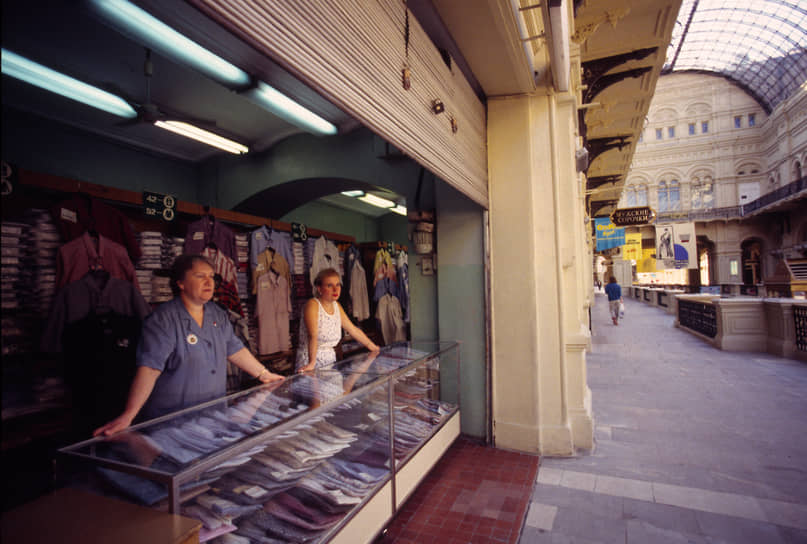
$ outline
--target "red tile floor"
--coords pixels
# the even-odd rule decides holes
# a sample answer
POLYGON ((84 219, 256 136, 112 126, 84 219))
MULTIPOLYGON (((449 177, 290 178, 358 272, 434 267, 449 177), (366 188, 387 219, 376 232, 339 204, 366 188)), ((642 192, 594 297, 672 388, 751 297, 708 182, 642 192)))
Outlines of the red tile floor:
POLYGON ((449 449, 408 500, 387 528, 387 532, 376 540, 376 544, 421 544, 425 543, 456 544, 517 543, 538 469, 539 457, 495 449, 461 436, 449 449))

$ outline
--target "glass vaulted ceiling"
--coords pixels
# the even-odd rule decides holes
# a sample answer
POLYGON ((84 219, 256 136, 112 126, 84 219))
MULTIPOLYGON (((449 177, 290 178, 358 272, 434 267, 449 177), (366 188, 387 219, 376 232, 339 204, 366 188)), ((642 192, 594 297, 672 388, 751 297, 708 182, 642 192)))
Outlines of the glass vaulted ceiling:
POLYGON ((803 0, 683 0, 668 51, 663 73, 689 70, 715 72, 728 77, 747 91, 770 113, 773 108, 807 81, 807 2, 803 0))

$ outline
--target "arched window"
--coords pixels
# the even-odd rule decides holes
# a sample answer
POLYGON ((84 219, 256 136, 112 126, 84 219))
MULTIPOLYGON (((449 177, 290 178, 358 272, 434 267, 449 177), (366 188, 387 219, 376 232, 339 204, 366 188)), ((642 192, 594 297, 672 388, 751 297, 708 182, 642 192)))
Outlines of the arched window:
POLYGON ((707 177, 702 181, 695 183, 692 187, 691 197, 692 209, 711 209, 714 205, 714 187, 711 178, 707 177))
POLYGON ((669 211, 676 211, 680 210, 680 183, 676 180, 671 180, 668 191, 668 207, 669 211))
POLYGON ((647 187, 643 185, 639 185, 636 190, 636 206, 648 206, 647 187))
POLYGON ((669 201, 669 197, 667 185, 665 181, 661 181, 658 186, 658 204, 659 212, 664 212, 668 211, 669 201))
POLYGON ((634 186, 628 186, 625 191, 625 207, 631 207, 636 206, 636 191, 634 186))

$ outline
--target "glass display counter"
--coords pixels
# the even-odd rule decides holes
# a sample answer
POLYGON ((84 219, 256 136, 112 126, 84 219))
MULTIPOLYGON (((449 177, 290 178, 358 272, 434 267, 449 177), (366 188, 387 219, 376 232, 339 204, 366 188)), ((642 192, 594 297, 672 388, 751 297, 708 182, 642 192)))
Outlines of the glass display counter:
POLYGON ((133 426, 111 437, 92 439, 60 450, 60 473, 68 475, 80 474, 98 490, 201 520, 204 525, 199 537, 202 542, 230 532, 234 536, 221 541, 284 542, 371 542, 459 433, 459 355, 457 343, 411 342, 384 347, 378 354, 360 354, 310 373, 292 376, 280 383, 263 385, 133 426))

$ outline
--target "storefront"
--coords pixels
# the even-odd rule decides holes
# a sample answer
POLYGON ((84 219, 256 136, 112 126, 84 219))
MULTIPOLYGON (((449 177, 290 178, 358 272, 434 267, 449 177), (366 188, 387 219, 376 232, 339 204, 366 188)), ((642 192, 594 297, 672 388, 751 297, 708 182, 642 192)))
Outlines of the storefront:
MULTIPOLYGON (((219 85, 130 33, 123 34, 97 11, 50 10, 44 19, 30 6, 5 6, 4 48, 117 91, 138 106, 138 117, 123 123, 81 105, 4 76, 3 123, 3 160, 11 166, 10 193, 3 196, 4 246, 4 318, 20 318, 4 328, 4 352, 17 362, 4 366, 4 474, 35 451, 30 471, 23 466, 8 488, 28 488, 29 496, 17 494, 7 506, 24 501, 50 485, 43 477, 34 485, 28 477, 49 464, 48 455, 98 422, 72 417, 78 393, 93 390, 86 378, 103 363, 104 353, 95 354, 96 366, 82 369, 83 384, 77 387, 61 345, 48 357, 39 351, 54 300, 63 282, 58 253, 67 241, 65 225, 93 224, 93 209, 109 208, 129 229, 118 242, 129 241, 130 281, 151 305, 169 299, 165 271, 171 260, 196 233, 193 226, 201 221, 220 225, 234 234, 233 260, 240 273, 230 282, 239 292, 237 313, 252 321, 252 338, 259 337, 250 251, 257 231, 266 226, 304 255, 298 264, 296 252, 290 260, 289 344, 265 351, 253 342, 253 350, 270 369, 290 374, 300 305, 310 294, 310 257, 297 225, 303 225, 310 241, 324 237, 343 255, 351 247, 359 252, 370 288, 369 317, 352 316, 371 337, 388 345, 403 338, 387 337, 374 318, 377 305, 373 297, 376 253, 390 248, 398 281, 404 264, 409 270, 407 283, 397 282, 398 291, 409 290, 409 299, 401 308, 404 338, 419 341, 460 341, 453 390, 462 413, 462 432, 486 440, 489 435, 483 209, 487 204, 484 107, 457 69, 437 51, 402 3, 373 4, 381 36, 393 25, 399 34, 396 43, 377 42, 389 50, 365 52, 365 64, 355 63, 359 51, 337 59, 327 55, 352 53, 321 40, 319 28, 335 14, 306 8, 303 18, 281 6, 259 25, 264 30, 290 28, 291 19, 309 25, 268 43, 288 45, 286 50, 267 48, 259 32, 250 32, 207 5, 205 15, 190 6, 142 3, 152 14, 261 81, 269 81, 338 126, 336 135, 314 136, 232 100, 245 90, 219 85), (234 111, 223 119, 212 119, 224 134, 255 116, 249 154, 227 155, 188 141, 172 140, 152 126, 146 106, 158 105, 157 117, 179 104, 183 118, 206 117, 216 112, 203 102, 221 97, 234 111), (382 210, 371 212, 340 192, 353 190, 384 197, 413 213, 409 217, 382 210), (387 79, 378 77, 379 62, 394 49, 397 57, 387 79), (410 62, 411 90, 403 89, 398 62, 410 62), (49 38, 36 45, 25 36, 42 27, 49 38), (36 268, 27 269, 36 251, 36 268), (87 200, 84 212, 74 205, 87 200)), ((227 377, 230 391, 253 384, 235 373, 227 377)), ((343 20, 346 28, 333 28, 333 40, 353 23, 368 29, 367 21, 343 20)), ((428 469, 429 463, 407 477, 410 488, 428 469)), ((406 495, 392 485, 398 505, 406 495)), ((100 418, 96 405, 81 409, 100 418)))

